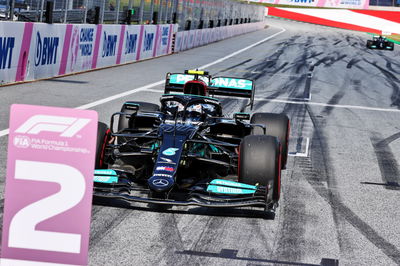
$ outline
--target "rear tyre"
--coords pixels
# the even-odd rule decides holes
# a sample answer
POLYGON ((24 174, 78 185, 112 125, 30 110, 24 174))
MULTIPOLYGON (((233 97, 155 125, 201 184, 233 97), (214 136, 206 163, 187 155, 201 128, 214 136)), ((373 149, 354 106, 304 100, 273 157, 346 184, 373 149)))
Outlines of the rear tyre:
POLYGON ((238 177, 239 181, 248 184, 253 185, 258 184, 264 186, 272 186, 272 193, 268 192, 266 196, 268 204, 270 205, 275 202, 278 202, 280 197, 281 169, 281 163, 280 144, 277 138, 273 136, 263 135, 249 135, 243 139, 240 145, 238 177))
MULTIPOLYGON (((139 102, 129 101, 124 104, 121 109, 121 112, 125 113, 129 115, 134 113, 135 111, 134 110, 130 110, 127 106, 136 104, 139 105, 139 111, 142 112, 146 112, 159 111, 160 107, 156 104, 144 102, 139 102)), ((129 128, 129 116, 125 115, 120 115, 118 123, 118 131, 120 131, 124 129, 129 128)))
MULTIPOLYGON (((290 129, 290 123, 289 119, 286 114, 280 113, 282 114, 268 113, 255 113, 252 117, 250 123, 255 124, 260 124, 266 127, 266 135, 276 136, 281 144, 282 152, 282 162, 281 166, 283 170, 286 168, 288 153, 288 148, 290 129)), ((252 135, 260 135, 264 134, 263 128, 259 127, 254 127, 252 131, 252 135)))
POLYGON ((366 46, 366 47, 370 49, 373 43, 373 41, 372 40, 368 40, 366 46))
POLYGON ((105 149, 110 136, 110 131, 108 127, 105 123, 99 122, 98 123, 97 139, 96 144, 96 150, 95 165, 95 169, 99 169, 106 168, 105 160, 105 149))

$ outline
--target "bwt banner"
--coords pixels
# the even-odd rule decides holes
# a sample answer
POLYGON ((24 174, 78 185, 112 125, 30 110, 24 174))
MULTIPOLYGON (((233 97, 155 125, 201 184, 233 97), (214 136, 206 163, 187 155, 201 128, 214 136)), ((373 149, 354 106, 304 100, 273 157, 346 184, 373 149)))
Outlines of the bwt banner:
POLYGON ((58 75, 60 67, 63 51, 65 33, 67 25, 52 25, 40 23, 35 23, 33 26, 31 38, 31 43, 29 51, 28 64, 27 68, 26 79, 31 80, 49 77, 58 75))
POLYGON ((24 22, 0 22, 0 85, 6 83, 32 80, 51 77, 130 62, 168 54, 172 52, 172 37, 177 31, 176 25, 103 25, 81 24, 52 24, 24 22))
POLYGON ((278 4, 283 5, 304 6, 323 7, 338 8, 343 8, 364 9, 368 9, 369 5, 369 0, 251 0, 249 1, 261 3, 278 4))
MULTIPOLYGON (((4 23, 4 27, 0 27, 0 82, 4 83, 11 80, 14 80, 16 76, 18 65, 18 59, 22 50, 22 42, 24 30, 24 23, 1 22, 4 23)), ((24 56, 24 54, 21 55, 24 56)))
POLYGON ((186 31, 176 32, 174 52, 182 51, 207 44, 238 35, 262 29, 265 26, 265 22, 259 22, 255 23, 250 23, 234 25, 227 26, 214 28, 201 29, 186 31))

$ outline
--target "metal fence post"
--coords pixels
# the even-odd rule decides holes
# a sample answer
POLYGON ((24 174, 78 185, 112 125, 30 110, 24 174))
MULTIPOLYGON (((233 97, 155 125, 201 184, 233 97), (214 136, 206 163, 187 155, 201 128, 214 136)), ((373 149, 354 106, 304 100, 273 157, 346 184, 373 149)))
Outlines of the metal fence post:
POLYGON ((101 12, 100 19, 100 24, 103 24, 104 20, 105 6, 106 0, 102 0, 101 12))
POLYGON ((44 4, 44 0, 41 0, 41 4, 40 17, 39 22, 42 22, 43 20, 43 12, 44 4))
POLYGON ((87 23, 87 15, 88 7, 87 9, 88 4, 88 0, 84 0, 84 7, 85 5, 84 16, 83 23, 87 23))
POLYGON ((163 19, 164 23, 166 23, 168 19, 168 15, 169 9, 168 4, 169 6, 169 0, 165 0, 166 7, 165 5, 164 20, 163 19))
POLYGON ((162 22, 162 0, 159 0, 159 5, 158 9, 157 20, 158 24, 161 24, 162 22))
POLYGON ((144 0, 141 0, 140 4, 139 17, 139 24, 143 24, 143 20, 144 8, 144 0))
POLYGON ((117 4, 116 11, 116 18, 115 23, 118 24, 119 24, 119 18, 120 4, 120 0, 117 0, 116 3, 117 4))
POLYGON ((154 24, 153 18, 154 8, 154 0, 151 0, 150 9, 150 24, 154 24))
POLYGON ((65 8, 64 19, 64 23, 67 23, 67 14, 68 4, 69 0, 66 0, 65 3, 65 8))
POLYGON ((10 16, 10 20, 13 21, 14 21, 14 14, 15 0, 11 0, 10 9, 10 13, 9 11, 10 16))

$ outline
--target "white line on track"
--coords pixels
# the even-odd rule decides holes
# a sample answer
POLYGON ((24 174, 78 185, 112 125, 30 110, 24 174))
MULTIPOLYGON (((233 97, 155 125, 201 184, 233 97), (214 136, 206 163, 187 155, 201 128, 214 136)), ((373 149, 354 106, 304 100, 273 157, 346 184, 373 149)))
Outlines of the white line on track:
POLYGON ((307 136, 306 141, 306 148, 304 153, 294 152, 296 153, 288 153, 288 156, 297 157, 308 157, 309 152, 309 148, 310 140, 307 136))
POLYGON ((366 110, 370 111, 389 112, 400 112, 400 110, 398 109, 383 108, 373 107, 362 106, 352 105, 346 105, 330 104, 317 102, 301 101, 282 100, 278 99, 272 99, 264 98, 266 99, 260 98, 255 98, 256 101, 266 101, 273 102, 290 104, 299 105, 309 105, 313 106, 330 107, 336 108, 351 109, 366 110))
MULTIPOLYGON (((102 99, 80 106, 76 107, 76 109, 89 109, 102 104, 133 94, 141 91, 145 91, 156 86, 161 85, 165 82, 165 80, 161 80, 138 88, 121 93, 102 99)), ((244 48, 239 50, 219 59, 205 65, 198 67, 198 69, 204 69, 216 64, 223 62, 225 60, 235 56, 260 44, 286 31, 286 29, 281 28, 280 31, 263 39, 244 48)), ((0 137, 7 136, 10 130, 6 129, 0 131, 0 137)))

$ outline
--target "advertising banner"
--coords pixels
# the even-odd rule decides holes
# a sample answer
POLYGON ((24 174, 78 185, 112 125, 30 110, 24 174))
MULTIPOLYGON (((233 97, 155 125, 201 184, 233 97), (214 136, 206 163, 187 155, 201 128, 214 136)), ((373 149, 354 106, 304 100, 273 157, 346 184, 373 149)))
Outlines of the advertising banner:
POLYGON ((97 62, 96 67, 103 67, 108 66, 115 65, 117 61, 117 55, 120 41, 121 41, 120 35, 121 33, 121 25, 102 25, 99 43, 99 49, 97 57, 97 62))
POLYGON ((153 57, 153 53, 155 48, 155 41, 157 29, 157 25, 147 25, 143 26, 143 34, 141 37, 141 41, 139 53, 139 60, 145 59, 153 57))
POLYGON ((140 33, 141 26, 139 25, 127 25, 124 29, 124 40, 122 48, 121 59, 121 63, 133 62, 136 61, 138 50, 139 37, 140 33))
POLYGON ((70 73, 88 70, 92 68, 93 59, 95 43, 97 31, 97 26, 89 24, 84 24, 80 25, 74 24, 76 25, 71 25, 71 34, 68 50, 68 54, 66 62, 62 62, 60 70, 60 74, 70 73), (66 64, 65 71, 63 68, 63 64, 66 64))
POLYGON ((158 56, 165 55, 169 53, 170 43, 172 39, 173 31, 173 25, 166 24, 164 25, 160 25, 158 29, 156 48, 156 54, 154 55, 158 56))
MULTIPOLYGON (((87 265, 94 169, 95 161, 97 126, 97 115, 96 111, 25 105, 12 105, 10 117, 10 129, 8 147, 7 167, 2 235, 1 266, 30 265, 42 265, 46 262, 51 263, 75 265, 87 265)), ((49 35, 43 35, 39 30, 42 46, 45 38, 57 38, 49 35)))
POLYGON ((5 26, 0 27, 0 85, 15 80, 17 72, 18 64, 22 43, 25 25, 24 23, 12 22, 5 22, 5 26))
POLYGON ((60 65, 63 54, 67 53, 69 47, 64 45, 64 40, 66 33, 67 25, 59 24, 54 24, 34 23, 31 38, 27 68, 26 79, 31 80, 55 76, 59 74, 60 65))
POLYGON ((185 32, 180 31, 182 32, 177 32, 175 35, 175 41, 174 48, 174 52, 178 52, 182 50, 181 47, 182 46, 183 34, 185 32))

